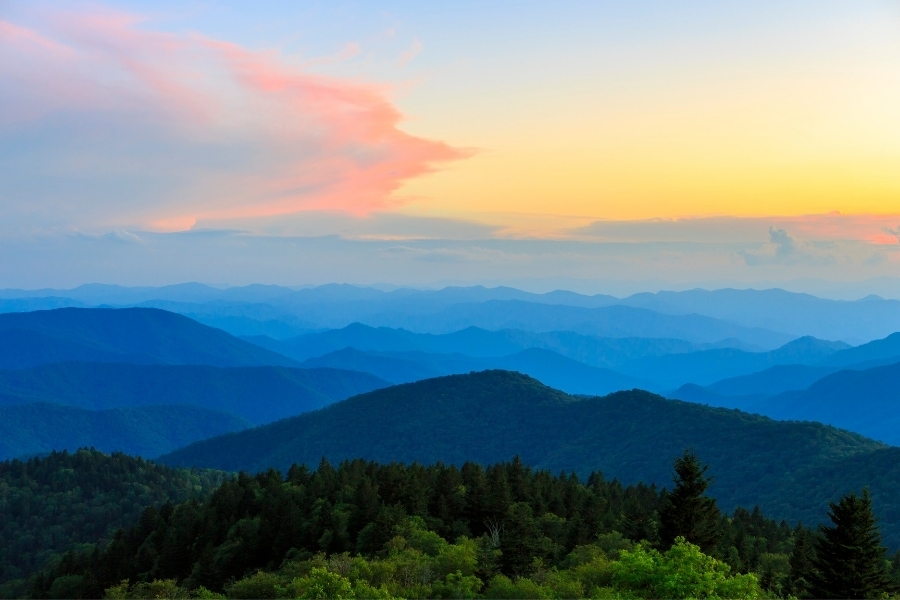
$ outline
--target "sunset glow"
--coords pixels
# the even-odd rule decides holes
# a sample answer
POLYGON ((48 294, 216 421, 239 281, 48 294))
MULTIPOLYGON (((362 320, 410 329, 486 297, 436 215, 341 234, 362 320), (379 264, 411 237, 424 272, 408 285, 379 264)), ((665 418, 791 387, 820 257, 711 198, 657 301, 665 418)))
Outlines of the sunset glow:
MULTIPOLYGON (((854 244, 824 277, 850 278, 855 264, 872 277, 894 276, 900 218, 900 9, 893 1, 761 3, 725 6, 704 2, 646 4, 574 2, 557 5, 423 7, 402 1, 374 8, 352 4, 339 10, 277 2, 259 11, 224 2, 207 5, 151 4, 134 1, 113 3, 8 3, 0 13, 0 233, 7 244, 46 235, 104 236, 114 231, 169 233, 211 230, 243 231, 248 236, 337 236, 344 240, 454 239, 460 235, 505 242, 551 240, 584 243, 771 243, 769 230, 780 230, 827 253, 826 243, 854 244), (383 224, 403 221, 402 233, 383 224)), ((671 273, 647 263, 646 278, 671 273)), ((795 267, 791 277, 813 277, 809 267, 795 267)), ((750 282, 762 273, 747 271, 740 279, 750 282)))

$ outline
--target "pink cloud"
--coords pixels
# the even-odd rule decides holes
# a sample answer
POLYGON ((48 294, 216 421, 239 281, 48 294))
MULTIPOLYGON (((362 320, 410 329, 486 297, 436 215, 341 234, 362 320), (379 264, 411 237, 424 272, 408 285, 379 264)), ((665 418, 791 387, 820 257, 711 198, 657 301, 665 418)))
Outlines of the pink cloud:
MULTIPOLYGON (((76 204, 81 220, 168 228, 200 219, 222 219, 277 215, 316 209, 340 210, 362 215, 400 202, 391 195, 406 180, 435 170, 441 163, 462 158, 468 154, 441 142, 413 136, 399 129, 403 116, 388 99, 386 87, 315 75, 287 63, 276 51, 253 50, 197 34, 178 34, 149 30, 141 16, 104 9, 83 13, 52 12, 35 15, 27 26, 0 20, 0 78, 16 83, 0 90, 0 129, 26 136, 54 122, 68 125, 52 131, 54 152, 43 153, 44 164, 29 164, 21 176, 39 179, 41 172, 66 170, 67 164, 92 165, 91 194, 70 194, 67 202, 76 204), (121 181, 104 197, 103 175, 120 177, 123 173, 138 180, 152 178, 161 192, 122 193, 121 181)), ((45 203, 51 212, 59 194, 46 193, 45 203)), ((83 179, 87 170, 72 175, 83 179)))

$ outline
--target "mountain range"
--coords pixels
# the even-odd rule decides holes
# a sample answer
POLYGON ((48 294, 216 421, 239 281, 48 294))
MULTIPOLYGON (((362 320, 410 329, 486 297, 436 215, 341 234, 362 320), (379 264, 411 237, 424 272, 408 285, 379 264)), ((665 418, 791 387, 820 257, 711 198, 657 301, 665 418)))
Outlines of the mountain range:
MULTIPOLYGON (((590 309, 620 307, 645 310, 671 317, 703 316, 726 324, 758 341, 765 341, 768 350, 797 337, 809 336, 857 344, 884 337, 900 329, 900 301, 871 296, 854 301, 832 300, 777 289, 759 290, 695 290, 636 294, 622 299, 607 295, 585 295, 560 290, 539 294, 503 287, 449 287, 438 290, 386 289, 335 284, 300 289, 262 285, 222 288, 189 283, 171 286, 133 288, 92 284, 69 290, 0 290, 0 311, 60 307, 64 301, 81 306, 155 306, 193 316, 199 320, 225 328, 237 335, 267 334, 276 337, 290 337, 308 330, 340 328, 354 322, 429 331, 449 331, 480 324, 498 328, 507 320, 501 311, 478 305, 493 302, 523 313, 516 303, 542 306, 547 313, 561 313, 553 318, 557 324, 566 320, 571 308, 590 309)), ((653 332, 652 337, 675 337, 661 330, 653 332)), ((636 329, 627 335, 642 337, 636 329)), ((701 336, 715 331, 694 331, 701 336)))
MULTIPOLYGON (((823 311, 863 323, 855 311, 867 304, 890 327, 889 302, 874 299, 842 304, 779 293, 699 292, 617 298, 560 293, 538 295, 505 288, 449 288, 433 292, 331 286, 297 290, 262 285, 225 290, 191 285, 161 293, 159 289, 84 288, 76 299, 50 293, 0 300, 0 307, 41 311, 0 313, 0 459, 86 446, 162 459, 166 464, 254 471, 354 458, 392 462, 496 463, 519 455, 529 466, 587 474, 595 469, 624 482, 669 483, 671 459, 691 446, 717 475, 713 492, 726 509, 757 504, 774 517, 817 523, 827 502, 847 490, 870 486, 878 510, 889 515, 900 510, 900 477, 893 466, 900 450, 899 420, 900 332, 850 347, 849 336, 799 337, 758 310, 741 320, 722 305, 772 301, 772 310, 823 311), (169 307, 251 335, 241 337, 152 305, 169 307), (109 304, 146 304, 128 308, 88 308, 110 290, 109 304)), ((889 524, 887 535, 900 548, 900 527, 889 524)))
POLYGON ((654 338, 601 338, 565 332, 532 333, 515 330, 490 331, 474 327, 444 335, 416 334, 403 329, 373 328, 357 323, 342 329, 304 335, 285 340, 256 337, 244 338, 265 347, 303 361, 303 366, 336 368, 365 371, 397 384, 434 376, 488 369, 514 370, 528 374, 547 384, 571 393, 600 394, 637 387, 665 393, 686 383, 709 384, 725 378, 750 374, 777 364, 814 365, 850 346, 842 342, 831 342, 808 337, 795 340, 769 352, 756 352, 734 348, 710 348, 678 340, 654 338))

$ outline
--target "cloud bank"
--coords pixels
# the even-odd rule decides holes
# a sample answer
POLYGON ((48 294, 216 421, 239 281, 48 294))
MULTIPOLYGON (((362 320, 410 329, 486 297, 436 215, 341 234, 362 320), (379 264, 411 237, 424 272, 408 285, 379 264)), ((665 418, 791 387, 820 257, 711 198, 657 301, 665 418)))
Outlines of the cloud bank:
POLYGON ((361 215, 398 204, 392 194, 403 181, 430 172, 443 162, 462 158, 466 153, 444 143, 409 135, 398 128, 402 118, 382 87, 310 74, 275 51, 257 51, 195 33, 179 34, 152 30, 147 21, 136 15, 96 7, 80 13, 36 9, 19 15, 16 21, 0 19, 0 189, 0 218, 21 228, 79 227, 83 228, 136 227, 163 230, 186 230, 198 220, 255 218, 314 210, 336 210, 361 215))

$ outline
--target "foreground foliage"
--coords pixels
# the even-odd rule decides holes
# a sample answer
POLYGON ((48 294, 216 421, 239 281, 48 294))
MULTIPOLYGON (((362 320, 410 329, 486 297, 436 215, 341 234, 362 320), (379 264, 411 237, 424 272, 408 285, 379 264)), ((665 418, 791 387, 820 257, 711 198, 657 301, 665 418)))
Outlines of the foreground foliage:
MULTIPOLYGON (((136 526, 118 532, 107 547, 68 553, 55 568, 32 580, 32 594, 41 597, 100 597, 106 593, 140 595, 163 584, 175 589, 226 593, 235 597, 263 597, 240 586, 268 585, 266 594, 303 594, 332 580, 314 566, 348 579, 352 595, 365 583, 365 593, 420 597, 477 593, 499 597, 579 596, 612 588, 650 596, 679 585, 713 590, 729 585, 780 592, 789 576, 788 558, 795 530, 743 508, 717 521, 719 543, 708 555, 679 538, 672 549, 659 544, 659 510, 671 500, 657 488, 640 484, 625 487, 594 473, 584 483, 573 474, 532 471, 519 460, 486 467, 467 462, 464 466, 380 464, 358 460, 345 462, 336 468, 323 460, 315 472, 294 465, 284 478, 273 469, 253 477, 243 474, 227 481, 204 503, 194 500, 145 510, 136 526), (703 575, 681 576, 683 564, 693 564, 703 575), (365 575, 350 577, 350 569, 333 565, 348 563, 365 575), (735 576, 754 571, 753 582, 735 576), (310 576, 323 579, 315 584, 302 578, 310 576)), ((337 584, 344 594, 347 582, 337 584)))
POLYGON ((528 576, 508 576, 501 573, 485 573, 482 569, 486 548, 476 541, 463 537, 454 544, 435 543, 412 517, 405 527, 409 539, 398 533, 378 556, 368 559, 346 553, 329 557, 321 553, 306 560, 288 560, 275 572, 258 571, 226 586, 223 594, 216 594, 202 587, 191 590, 179 586, 174 579, 132 584, 126 580, 105 590, 105 598, 188 598, 209 597, 248 598, 653 598, 757 598, 763 594, 755 574, 733 574, 728 565, 702 553, 698 547, 679 538, 667 552, 661 552, 644 544, 625 550, 604 549, 601 543, 578 546, 566 559, 564 568, 545 568, 543 564, 536 564, 528 576))
POLYGON ((285 477, 273 470, 252 477, 242 473, 226 481, 205 501, 195 499, 145 509, 135 525, 118 531, 107 545, 90 545, 69 552, 16 592, 34 597, 239 598, 630 598, 883 597, 897 589, 897 556, 891 566, 885 558, 866 491, 861 498, 852 494, 831 505, 833 526, 816 531, 767 520, 758 509, 721 516, 713 500, 703 495, 706 467, 689 451, 676 460, 672 493, 639 484, 626 487, 593 473, 584 483, 573 474, 532 471, 519 460, 485 467, 468 462, 464 466, 380 464, 355 459, 334 467, 323 459, 315 471, 294 465, 285 477), (685 538, 698 535, 706 550, 685 538))

